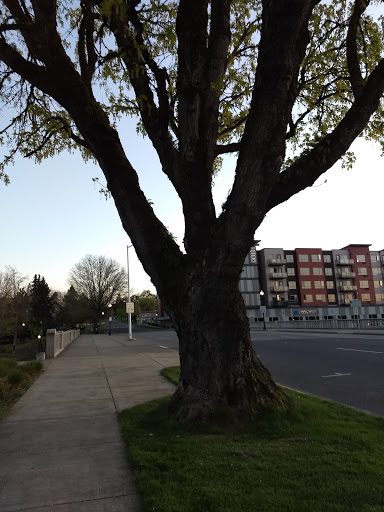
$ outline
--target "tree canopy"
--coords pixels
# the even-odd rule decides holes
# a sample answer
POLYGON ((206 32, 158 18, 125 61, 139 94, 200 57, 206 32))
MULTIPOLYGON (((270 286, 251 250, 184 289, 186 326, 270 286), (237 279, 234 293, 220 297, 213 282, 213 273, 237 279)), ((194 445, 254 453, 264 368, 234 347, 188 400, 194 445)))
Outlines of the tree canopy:
POLYGON ((70 270, 69 280, 71 287, 66 296, 67 300, 74 300, 74 295, 77 301, 82 296, 88 300, 89 307, 95 320, 99 319, 103 310, 107 308, 127 287, 127 278, 125 270, 115 260, 102 256, 87 255, 70 270))
POLYGON ((358 135, 383 143, 383 110, 384 74, 382 2, 366 0, 83 0, 76 2, 48 0, 3 0, 0 16, 0 97, 9 120, 0 132, 1 142, 9 147, 0 171, 6 181, 5 166, 17 153, 40 160, 65 149, 82 151, 84 158, 93 158, 101 167, 123 225, 176 328, 180 342, 181 379, 171 406, 180 416, 195 418, 219 406, 256 411, 272 403, 284 406, 289 402, 253 353, 243 304, 238 288, 239 275, 255 231, 268 211, 312 184, 340 158, 350 165, 354 158, 347 152, 358 135), (123 147, 118 120, 124 116, 137 116, 139 131, 148 136, 157 153, 160 166, 180 197, 185 221, 184 252, 157 217, 139 185, 138 175, 123 147), (227 153, 237 154, 235 181, 221 212, 216 213, 212 197, 213 174, 220 168, 220 158, 227 153))

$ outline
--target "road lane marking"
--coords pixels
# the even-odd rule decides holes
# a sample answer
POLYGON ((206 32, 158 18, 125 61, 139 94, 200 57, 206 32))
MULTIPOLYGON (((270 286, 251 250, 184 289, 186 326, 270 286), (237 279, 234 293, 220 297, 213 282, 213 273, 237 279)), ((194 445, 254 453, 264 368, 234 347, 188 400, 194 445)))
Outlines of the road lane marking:
POLYGON ((336 373, 331 375, 322 376, 322 378, 334 377, 349 376, 352 374, 350 373, 346 373, 344 374, 340 373, 336 373))
POLYGON ((379 351, 374 351, 358 349, 340 348, 336 348, 336 350, 353 351, 361 352, 372 353, 379 354, 383 354, 383 352, 379 351))
POLYGON ((167 349, 168 347, 160 345, 158 346, 161 348, 167 349))

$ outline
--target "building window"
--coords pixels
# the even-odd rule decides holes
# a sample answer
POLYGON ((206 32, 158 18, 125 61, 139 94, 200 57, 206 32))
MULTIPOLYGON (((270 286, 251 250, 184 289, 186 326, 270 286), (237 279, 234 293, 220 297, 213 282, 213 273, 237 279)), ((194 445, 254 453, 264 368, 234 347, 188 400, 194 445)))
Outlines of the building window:
POLYGON ((288 281, 288 285, 289 289, 296 289, 297 287, 296 282, 294 281, 288 281))
POLYGON ((313 275, 323 275, 323 269, 320 267, 317 267, 313 268, 313 275))
POLYGON ((365 280, 361 280, 360 282, 359 280, 359 284, 360 288, 365 289, 369 289, 369 285, 368 281, 365 280))
POLYGON ((286 262, 289 263, 293 263, 294 261, 294 256, 289 254, 287 254, 286 257, 286 262))
POLYGON ((325 275, 328 276, 333 276, 333 269, 331 268, 325 268, 325 275))
POLYGON ((372 268, 372 274, 375 275, 381 275, 381 273, 382 273, 380 268, 372 268))
POLYGON ((287 268, 287 272, 288 276, 295 276, 295 269, 293 268, 287 268))
POLYGON ((313 295, 311 294, 307 295, 304 295, 303 298, 303 302, 313 302, 313 295))
POLYGON ((296 295, 290 295, 290 303, 295 304, 299 303, 298 302, 298 296, 296 295))
POLYGON ((312 254, 311 257, 311 261, 314 262, 321 262, 321 254, 312 254))
POLYGON ((316 289, 323 288, 324 288, 324 281, 314 281, 314 284, 316 289))
POLYGON ((334 282, 332 281, 327 281, 326 284, 327 289, 334 289, 334 282))
POLYGON ((377 314, 369 314, 369 318, 372 319, 377 319, 377 314))
POLYGON ((326 320, 333 320, 333 316, 331 315, 325 315, 324 318, 326 320))
POLYGON ((376 298, 376 302, 380 302, 384 301, 384 293, 377 293, 375 294, 376 298))
POLYGON ((362 302, 371 302, 371 299, 370 294, 362 294, 361 297, 362 302))
POLYGON ((316 294, 316 301, 319 302, 325 302, 326 300, 325 295, 323 294, 316 294))
POLYGON ((366 261, 365 255, 356 255, 356 261, 358 262, 365 263, 366 261))
POLYGON ((379 255, 371 254, 370 256, 371 262, 375 262, 379 261, 379 255))
POLYGON ((313 286, 312 285, 311 281, 302 281, 301 284, 303 289, 309 289, 313 286))
POLYGON ((324 263, 331 263, 331 256, 329 255, 323 255, 323 259, 324 263))
POLYGON ((358 274, 361 275, 367 275, 367 268, 359 267, 358 270, 358 274))
POLYGON ((336 302, 336 298, 335 294, 328 294, 328 303, 329 301, 331 303, 336 302))
POLYGON ((308 267, 303 267, 301 268, 300 269, 300 274, 303 275, 310 275, 310 268, 308 267))
POLYGON ((299 262, 309 262, 309 259, 308 254, 299 254, 299 262))
POLYGON ((377 280, 379 281, 374 281, 374 287, 377 288, 383 287, 383 281, 381 280, 377 280))

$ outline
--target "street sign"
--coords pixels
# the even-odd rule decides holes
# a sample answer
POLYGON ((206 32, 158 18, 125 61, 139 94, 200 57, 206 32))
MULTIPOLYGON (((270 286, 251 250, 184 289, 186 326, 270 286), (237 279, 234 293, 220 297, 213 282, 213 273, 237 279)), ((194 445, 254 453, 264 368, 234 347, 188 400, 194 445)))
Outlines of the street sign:
POLYGON ((132 302, 127 302, 126 305, 126 312, 129 313, 134 313, 134 303, 132 302))
POLYGON ((353 299, 354 300, 350 300, 350 307, 355 307, 353 308, 360 307, 361 307, 362 303, 361 305, 361 300, 353 299))
POLYGON ((260 312, 265 314, 266 312, 266 306, 260 306, 260 312))

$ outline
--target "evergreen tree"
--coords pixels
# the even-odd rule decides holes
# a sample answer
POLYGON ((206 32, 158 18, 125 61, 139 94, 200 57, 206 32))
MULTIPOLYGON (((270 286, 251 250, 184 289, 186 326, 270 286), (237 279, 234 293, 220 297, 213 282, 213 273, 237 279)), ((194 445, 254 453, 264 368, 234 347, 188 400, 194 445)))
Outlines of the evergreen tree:
POLYGON ((35 274, 32 282, 30 286, 30 290, 31 312, 32 322, 35 326, 35 327, 43 332, 52 325, 52 300, 50 296, 50 289, 45 280, 45 278, 35 274))
POLYGON ((91 319, 92 317, 89 300, 85 296, 78 293, 72 285, 64 296, 63 307, 58 317, 58 321, 66 327, 74 327, 79 324, 91 319))

